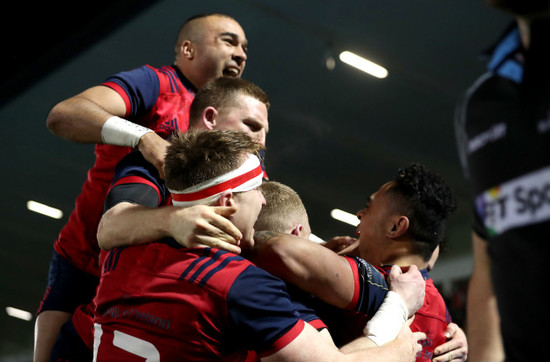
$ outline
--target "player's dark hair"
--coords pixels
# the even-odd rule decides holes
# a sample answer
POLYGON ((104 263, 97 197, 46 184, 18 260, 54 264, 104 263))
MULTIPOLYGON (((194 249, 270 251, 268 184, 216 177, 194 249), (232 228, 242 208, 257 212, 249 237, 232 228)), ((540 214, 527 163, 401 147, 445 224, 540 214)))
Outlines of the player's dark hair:
POLYGON ((399 200, 395 203, 401 212, 409 218, 409 227, 408 231, 414 240, 417 254, 423 256, 424 260, 429 260, 435 248, 445 241, 447 221, 456 208, 456 201, 452 190, 441 176, 428 170, 424 165, 415 163, 405 168, 399 169, 394 180, 394 185, 389 189, 389 193, 398 196, 399 200))
POLYGON ((178 57, 178 48, 182 45, 185 40, 190 40, 197 34, 195 25, 196 21, 212 16, 216 16, 223 17, 234 20, 236 22, 237 22, 233 17, 223 13, 203 13, 201 14, 197 14, 187 18, 185 22, 181 25, 177 33, 175 44, 175 54, 176 60, 178 57))

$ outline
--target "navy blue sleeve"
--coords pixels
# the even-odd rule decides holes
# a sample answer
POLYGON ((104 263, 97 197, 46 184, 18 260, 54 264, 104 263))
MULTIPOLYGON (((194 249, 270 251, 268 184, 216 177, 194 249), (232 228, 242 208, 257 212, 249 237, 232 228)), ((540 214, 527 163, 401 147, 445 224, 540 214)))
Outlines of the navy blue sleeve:
POLYGON ((301 319, 308 323, 319 319, 319 317, 313 308, 315 297, 294 285, 286 282, 287 291, 301 319))
POLYGON ((359 296, 354 310, 370 316, 374 315, 382 303, 389 289, 387 282, 383 273, 373 266, 368 263, 363 259, 358 257, 349 258, 357 263, 358 273, 358 280, 355 281, 359 288, 359 296))
POLYGON ((133 151, 124 157, 119 163, 116 168, 113 183, 105 201, 104 210, 106 210, 121 202, 129 202, 149 207, 157 207, 165 202, 169 193, 167 191, 163 181, 160 177, 158 171, 154 166, 144 159, 143 155, 138 151, 133 151))
POLYGON ((143 66, 129 71, 121 72, 112 76, 105 81, 108 82, 113 82, 123 88, 127 95, 131 105, 128 117, 130 119, 141 117, 154 107, 157 101, 159 93, 159 82, 157 74, 152 69, 147 66, 143 66))
POLYGON ((255 266, 249 266, 235 280, 227 296, 227 305, 230 318, 234 328, 240 333, 234 337, 241 343, 245 341, 249 350, 262 351, 270 349, 273 344, 293 328, 300 319, 299 314, 286 291, 286 287, 284 282, 261 269, 255 266))

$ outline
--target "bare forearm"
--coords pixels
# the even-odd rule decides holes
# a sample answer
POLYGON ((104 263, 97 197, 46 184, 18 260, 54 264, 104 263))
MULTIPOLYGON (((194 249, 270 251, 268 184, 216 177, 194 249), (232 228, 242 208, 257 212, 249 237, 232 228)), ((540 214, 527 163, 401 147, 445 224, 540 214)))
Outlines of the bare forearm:
POLYGON ((74 142, 85 143, 102 143, 101 130, 103 125, 107 119, 114 115, 119 116, 123 116, 125 112, 125 106, 122 100, 118 94, 112 90, 106 87, 99 86, 90 89, 80 94, 59 103, 50 111, 46 123, 51 132, 60 137, 74 142))
POLYGON ((124 202, 116 205, 107 211, 103 216, 99 224, 97 236, 99 245, 102 249, 109 250, 117 246, 134 245, 154 241, 169 236, 169 220, 173 207, 165 207, 153 209, 134 204, 124 202))
POLYGON ((259 266, 280 278, 287 281, 337 307, 346 307, 352 301, 354 290, 354 282, 352 270, 345 258, 338 255, 331 250, 310 241, 290 235, 268 232, 256 232, 255 237, 256 244, 251 260, 259 266), (332 266, 327 269, 327 265, 332 266))
POLYGON ((504 359, 503 347, 500 332, 500 319, 490 276, 490 260, 486 248, 488 243, 475 234, 473 236, 474 260, 474 269, 470 282, 467 303, 467 328, 469 344, 469 356, 471 360, 487 360, 498 361, 504 359))
POLYGON ((350 356, 357 356, 362 360, 366 360, 370 362, 392 362, 415 361, 416 354, 420 348, 420 345, 414 340, 402 338, 399 338, 384 345, 379 347, 367 337, 361 337, 340 348, 340 352, 341 352, 350 356))
POLYGON ((300 281, 307 278, 308 268, 302 267, 300 254, 297 248, 292 248, 289 244, 295 241, 294 245, 299 244, 299 239, 293 236, 269 231, 261 231, 255 233, 255 242, 254 249, 247 253, 246 257, 271 273, 290 282, 296 283, 300 286, 300 281))
POLYGON ((467 319, 469 346, 469 355, 472 360, 489 360, 498 361, 504 359, 502 342, 499 328, 500 321, 495 296, 491 288, 488 288, 485 282, 478 280, 478 276, 474 274, 471 279, 469 289, 467 304, 467 319))
POLYGON ((373 341, 366 337, 360 337, 345 345, 340 348, 340 351, 347 354, 361 350, 372 348, 378 348, 378 347, 373 341))

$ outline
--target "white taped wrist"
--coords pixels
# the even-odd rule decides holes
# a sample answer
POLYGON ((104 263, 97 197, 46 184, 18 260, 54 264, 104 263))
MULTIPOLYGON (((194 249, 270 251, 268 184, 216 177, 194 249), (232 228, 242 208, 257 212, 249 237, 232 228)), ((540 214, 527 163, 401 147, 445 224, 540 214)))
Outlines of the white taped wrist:
POLYGON ((153 131, 150 129, 116 116, 111 116, 104 124, 101 131, 101 135, 103 143, 112 145, 125 146, 134 148, 138 145, 141 137, 145 134, 153 131))
POLYGON ((395 339, 399 333, 403 325, 407 321, 408 315, 408 309, 404 301, 398 293, 391 291, 389 291, 379 309, 367 324, 363 333, 377 345, 380 346, 395 339))

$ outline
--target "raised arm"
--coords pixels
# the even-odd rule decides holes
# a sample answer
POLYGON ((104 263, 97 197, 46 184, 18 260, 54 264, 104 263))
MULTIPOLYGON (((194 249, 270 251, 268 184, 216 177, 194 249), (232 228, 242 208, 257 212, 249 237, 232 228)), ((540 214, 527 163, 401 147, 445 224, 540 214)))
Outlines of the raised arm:
POLYGON ((54 106, 48 116, 46 123, 51 132, 61 138, 80 143, 103 143, 122 146, 138 147, 146 159, 158 169, 163 178, 164 156, 168 142, 153 132, 123 119, 126 113, 126 106, 121 96, 111 88, 104 86, 96 86, 63 101, 54 106), (104 126, 109 119, 108 127, 104 126))
POLYGON ((102 143, 101 132, 102 127, 106 120, 113 116, 123 117, 127 111, 122 97, 116 92, 110 88, 105 86, 96 86, 63 101, 54 106, 50 112, 47 119, 47 127, 57 136, 74 142, 85 143, 102 143))

